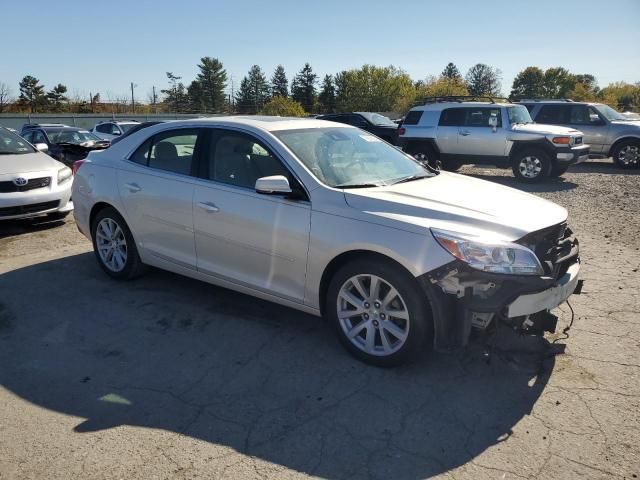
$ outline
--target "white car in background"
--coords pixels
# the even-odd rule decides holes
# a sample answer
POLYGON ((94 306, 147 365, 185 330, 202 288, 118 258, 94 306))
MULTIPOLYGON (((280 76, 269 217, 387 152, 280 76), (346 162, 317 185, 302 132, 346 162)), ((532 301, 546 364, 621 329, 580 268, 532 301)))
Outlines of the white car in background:
POLYGON ((224 117, 163 123, 140 130, 100 153, 91 152, 77 174, 73 185, 74 214, 79 230, 93 242, 96 260, 104 271, 115 279, 127 279, 142 273, 145 263, 328 318, 346 348, 365 362, 386 366, 402 363, 430 346, 447 350, 467 344, 472 328, 487 330, 499 322, 521 333, 536 334, 555 330, 556 317, 548 312, 563 302, 576 290, 580 268, 578 243, 566 225, 567 211, 558 205, 514 189, 452 173, 434 171, 370 133, 351 126, 322 120, 258 117, 224 117))
POLYGON ((126 132, 140 123, 141 122, 133 121, 110 121, 98 123, 89 131, 104 140, 112 140, 126 133, 126 132))
POLYGON ((26 218, 41 215, 47 215, 52 218, 58 219, 63 218, 74 208, 71 199, 71 189, 73 176, 70 168, 46 154, 47 144, 37 144, 35 147, 19 136, 0 126, 0 221, 26 218))

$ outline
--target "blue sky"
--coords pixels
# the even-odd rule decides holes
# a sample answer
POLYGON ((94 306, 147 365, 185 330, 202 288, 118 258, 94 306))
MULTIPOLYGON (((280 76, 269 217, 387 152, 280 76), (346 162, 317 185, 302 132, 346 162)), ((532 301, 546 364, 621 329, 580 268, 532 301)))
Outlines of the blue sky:
POLYGON ((289 79, 308 60, 318 75, 360 66, 364 63, 399 66, 416 79, 439 73, 450 60, 457 64, 463 74, 476 62, 486 63, 502 69, 504 94, 509 92, 514 75, 529 64, 542 67, 563 66, 575 73, 593 73, 602 87, 613 81, 640 82, 640 0, 548 0, 528 1, 478 0, 434 2, 414 0, 325 0, 312 2, 305 0, 165 1, 110 0, 103 3, 71 0, 54 4, 43 0, 11 1, 2 6, 0 82, 8 83, 17 94, 19 80, 26 74, 34 75, 49 87, 59 82, 68 86, 70 93, 100 92, 103 98, 127 95, 130 81, 137 83, 136 96, 144 99, 154 84, 158 89, 166 87, 166 70, 181 75, 187 85, 195 76, 200 56, 219 57, 237 86, 252 64, 259 64, 270 76, 277 63, 284 64, 289 79))

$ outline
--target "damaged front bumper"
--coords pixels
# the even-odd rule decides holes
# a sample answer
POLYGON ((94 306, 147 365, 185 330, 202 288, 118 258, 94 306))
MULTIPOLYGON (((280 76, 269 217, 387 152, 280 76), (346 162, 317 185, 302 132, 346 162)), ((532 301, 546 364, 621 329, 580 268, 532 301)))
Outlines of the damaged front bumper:
POLYGON ((524 334, 541 334, 555 331, 556 319, 549 311, 563 303, 574 293, 579 293, 582 283, 579 279, 580 265, 578 240, 570 238, 571 232, 567 228, 567 234, 552 247, 554 254, 545 264, 546 275, 537 276, 498 274, 479 271, 458 260, 420 277, 420 282, 431 306, 434 324, 434 349, 448 351, 467 345, 472 329, 484 331, 490 330, 500 322, 524 334))

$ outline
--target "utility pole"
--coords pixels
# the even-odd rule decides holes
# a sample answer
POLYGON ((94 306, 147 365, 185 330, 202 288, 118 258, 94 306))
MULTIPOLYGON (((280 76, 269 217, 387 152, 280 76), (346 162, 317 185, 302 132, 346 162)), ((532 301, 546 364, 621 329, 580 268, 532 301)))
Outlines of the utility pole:
POLYGON ((153 97, 153 107, 154 113, 158 114, 157 113, 157 109, 156 104, 157 100, 156 93, 156 87, 154 86, 152 87, 153 97))
POLYGON ((135 108, 134 91, 134 84, 135 83, 131 82, 131 97, 132 113, 135 113, 135 108))
POLYGON ((230 76, 231 84, 231 96, 230 103, 231 111, 234 112, 235 112, 234 105, 235 100, 234 93, 234 84, 233 75, 230 76))

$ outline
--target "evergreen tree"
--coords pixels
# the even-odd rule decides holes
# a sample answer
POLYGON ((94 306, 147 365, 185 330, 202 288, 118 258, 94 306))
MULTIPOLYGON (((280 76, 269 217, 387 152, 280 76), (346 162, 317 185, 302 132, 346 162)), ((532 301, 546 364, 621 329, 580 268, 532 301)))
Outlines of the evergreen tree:
POLYGON ((304 67, 301 70, 293 79, 291 89, 291 95, 293 99, 303 105, 305 111, 310 112, 314 109, 316 98, 316 91, 317 75, 313 73, 312 68, 309 63, 305 63, 304 67))
POLYGON ((531 66, 518 73, 514 79, 511 92, 510 97, 514 99, 523 98, 538 98, 544 96, 544 73, 540 68, 531 66))
POLYGON ((501 81, 501 71, 488 65, 479 63, 470 68, 466 76, 467 87, 470 95, 485 96, 496 96, 501 94, 501 81))
POLYGON ((258 65, 253 65, 246 76, 242 79, 240 87, 235 99, 237 108, 240 113, 246 113, 255 114, 261 109, 265 102, 269 100, 271 91, 271 87, 267 81, 266 77, 258 65))
POLYGON ((168 89, 160 90, 165 96, 163 101, 169 108, 170 111, 175 112, 182 112, 188 109, 189 99, 184 83, 180 82, 181 77, 173 74, 172 72, 166 72, 167 77, 170 85, 168 89))
POLYGON ((454 63, 451 62, 447 64, 441 75, 443 77, 451 80, 460 81, 462 80, 462 77, 457 67, 454 63))
POLYGON ((210 57, 203 57, 198 67, 200 71, 194 81, 197 85, 190 89, 195 96, 190 98, 192 105, 199 105, 204 112, 213 113, 223 112, 226 107, 226 96, 224 91, 227 85, 227 74, 222 64, 218 59, 210 57))
POLYGON ((327 74, 324 78, 322 84, 320 93, 318 99, 323 113, 330 113, 335 112, 336 106, 336 88, 334 83, 333 76, 327 74))
POLYGON ((67 91, 67 87, 61 84, 58 84, 47 93, 46 97, 53 111, 61 111, 62 103, 68 101, 68 98, 64 95, 67 91))
POLYGON ((31 113, 35 113, 40 105, 41 106, 46 105, 46 97, 44 93, 44 86, 40 84, 39 80, 33 76, 27 75, 19 82, 20 94, 19 98, 21 103, 29 106, 31 113))
POLYGON ((275 70, 271 80, 272 96, 277 96, 288 97, 288 82, 284 68, 282 65, 278 65, 275 70))

